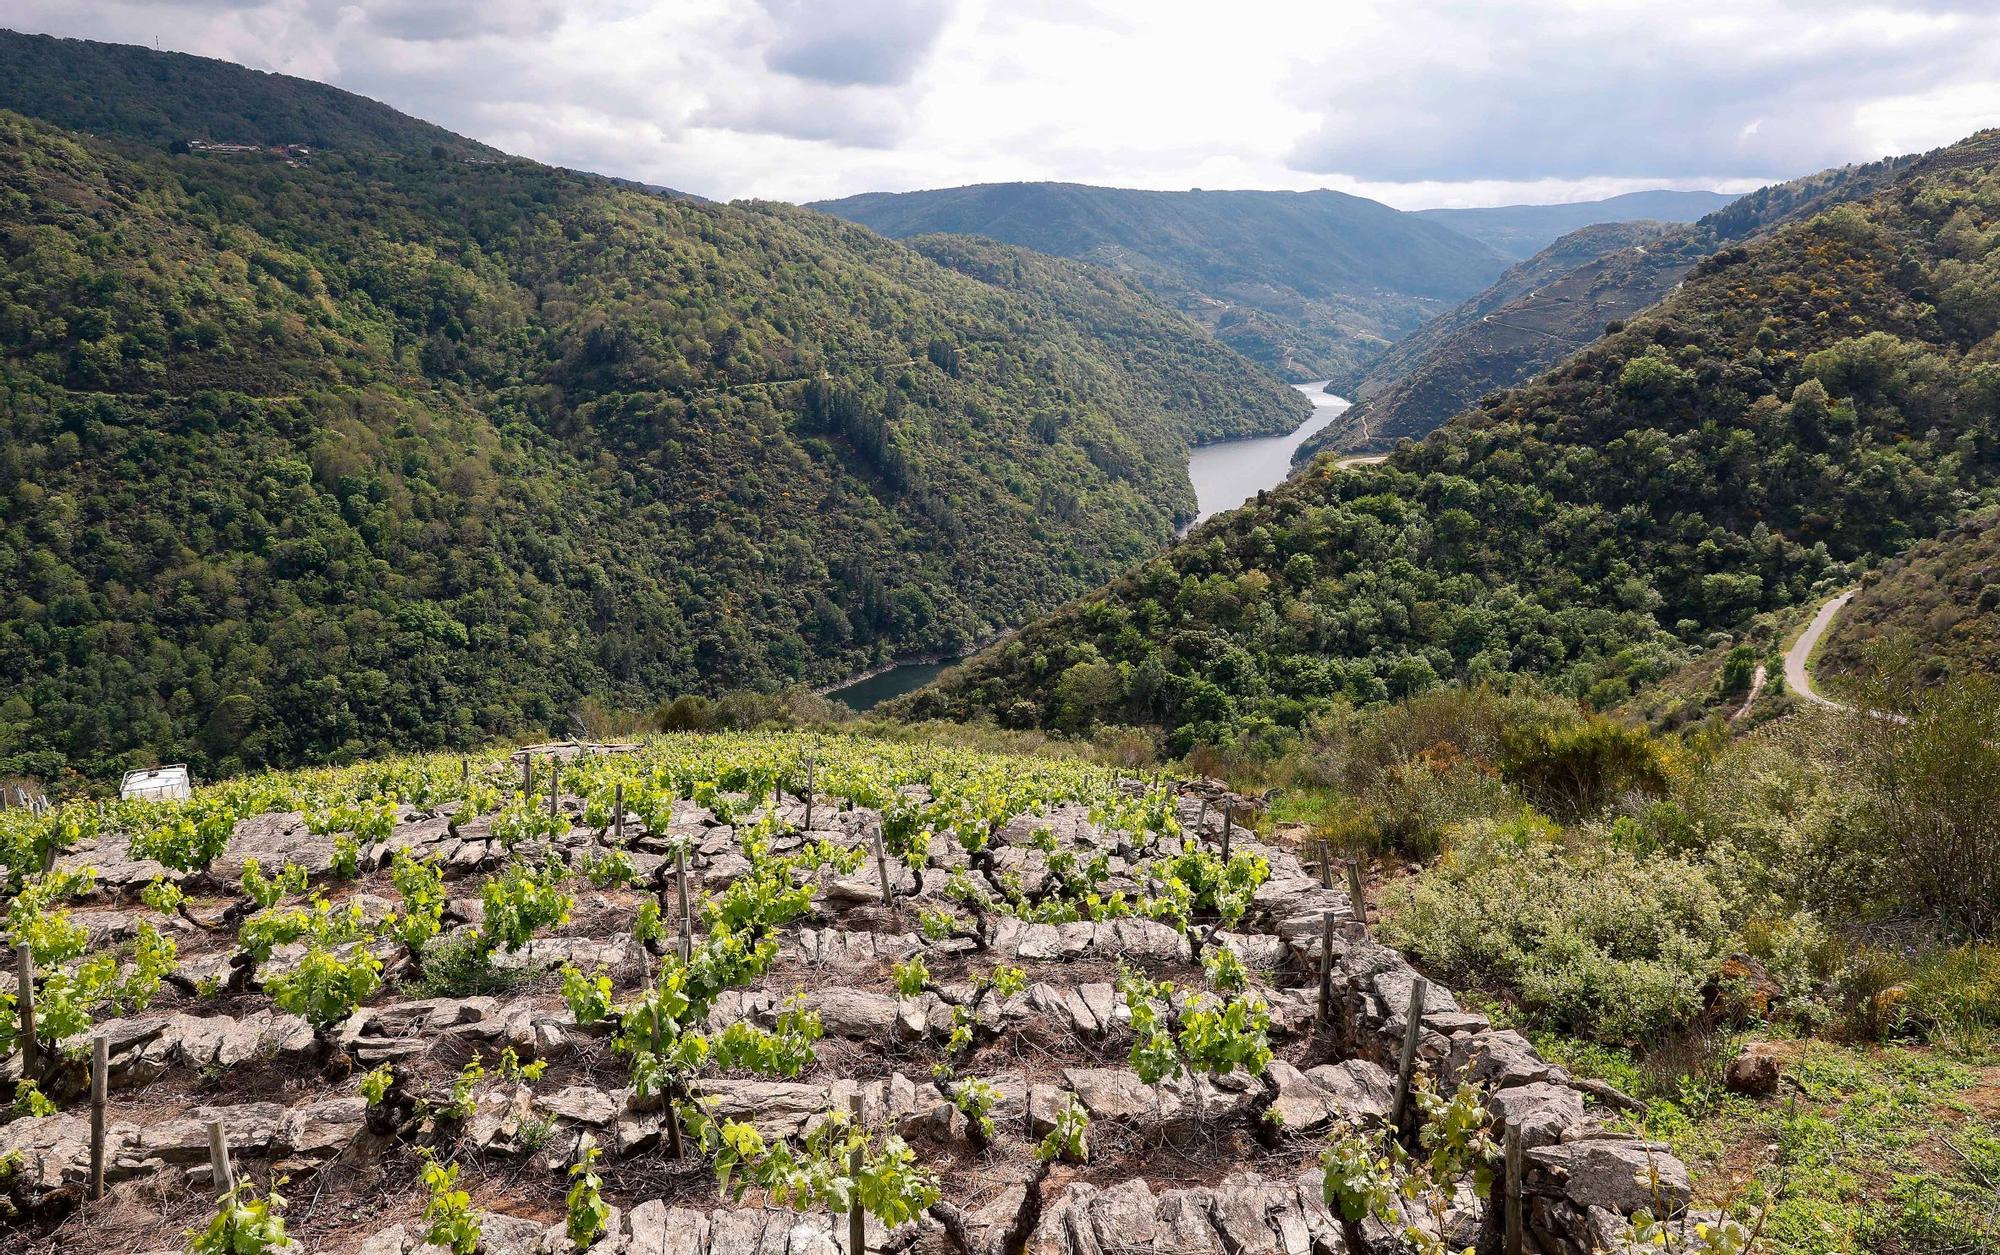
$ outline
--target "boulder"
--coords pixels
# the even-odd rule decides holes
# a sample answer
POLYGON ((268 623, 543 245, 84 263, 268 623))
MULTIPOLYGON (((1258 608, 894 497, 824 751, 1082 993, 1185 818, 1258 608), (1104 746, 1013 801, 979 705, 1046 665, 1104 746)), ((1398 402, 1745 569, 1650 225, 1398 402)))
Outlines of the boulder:
POLYGON ((1724 1086, 1732 1092, 1753 1096, 1766 1096, 1776 1092, 1782 1071, 1778 1059, 1768 1043, 1749 1043, 1724 1068, 1724 1086))
POLYGON ((1562 1198, 1580 1211, 1595 1206, 1627 1216, 1642 1207, 1666 1215, 1686 1205, 1692 1194, 1686 1166, 1661 1144, 1623 1136, 1586 1134, 1578 1140, 1526 1151, 1526 1189, 1535 1194, 1562 1198))
POLYGON ((1585 1118, 1582 1095, 1570 1087, 1544 1082, 1530 1084, 1494 1091, 1487 1096, 1486 1105, 1499 1126, 1519 1128, 1524 1150, 1560 1142, 1565 1131, 1582 1124, 1585 1118))

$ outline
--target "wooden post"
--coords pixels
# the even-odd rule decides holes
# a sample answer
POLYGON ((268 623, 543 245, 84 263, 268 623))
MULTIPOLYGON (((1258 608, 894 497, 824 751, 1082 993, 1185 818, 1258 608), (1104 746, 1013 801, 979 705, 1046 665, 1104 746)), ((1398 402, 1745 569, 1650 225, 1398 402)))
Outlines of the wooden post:
POLYGON ((683 923, 685 932, 690 916, 690 899, 688 879, 687 853, 685 839, 676 846, 677 868, 677 894, 679 915, 683 923))
POLYGON ((893 906, 893 895, 887 867, 886 853, 880 822, 874 825, 873 838, 874 856, 881 888, 882 901, 885 906, 893 906))
POLYGON ((625 843, 625 813, 623 784, 622 779, 615 782, 613 803, 614 815, 614 844, 622 848, 625 843))
POLYGON ((222 1123, 218 1120, 210 1120, 207 1126, 211 1163, 215 1190, 218 1195, 227 1195, 235 1189, 235 1179, 222 1123))
POLYGON ((469 784, 469 759, 466 755, 461 755, 461 785, 469 784))
POLYGON ((1408 1013, 1408 1024, 1402 1049, 1391 1115, 1391 1129, 1400 1130, 1407 1109, 1422 1032, 1422 1021, 1428 985, 1428 981, 1419 976, 1413 982, 1408 1013))
POLYGON ((533 790, 533 770, 532 755, 524 751, 522 765, 522 790, 525 798, 531 798, 533 790))
POLYGON ((1332 1009, 1332 953, 1336 919, 1334 911, 1323 912, 1318 998, 1318 1019, 1323 1023, 1330 1022, 1332 1009))
POLYGON ((91 1131, 91 1160, 89 1198, 93 1201, 103 1198, 105 1171, 105 1123, 108 1085, 108 1038, 101 1034, 93 1036, 92 1047, 91 1099, 90 1127, 91 1131))
POLYGON ((1504 1145, 1505 1164, 1504 1205, 1505 1239, 1505 1255, 1523 1255, 1524 1241, 1522 1208, 1524 1157, 1519 1125, 1510 1125, 1506 1131, 1504 1145))
POLYGON ((1364 939, 1368 934, 1369 921, 1367 904, 1359 859, 1349 859, 1347 865, 1350 897, 1353 914, 1361 929, 1364 939))
POLYGON ((690 962, 692 949, 692 929, 691 920, 684 912, 680 918, 678 938, 680 960, 684 965, 690 962))
POLYGON ((40 1054, 36 1030, 36 1013, 34 993, 34 961, 31 948, 26 942, 16 946, 18 1032, 23 1056, 23 1076, 32 1079, 38 1075, 40 1054))
POLYGON ((1195 828, 1195 839, 1197 846, 1205 845, 1205 825, 1210 801, 1204 797, 1202 801, 1195 828))
POLYGON ((1319 843, 1319 867, 1321 886, 1330 890, 1332 884, 1332 859, 1331 842, 1322 839, 1319 843))
POLYGON ((560 759, 552 757, 550 779, 550 789, 548 807, 548 813, 552 818, 558 813, 558 806, 560 771, 560 759))
POLYGON ((1231 845, 1233 806, 1226 800, 1223 806, 1223 827, 1221 843, 1221 859, 1226 864, 1231 856, 1231 845))
MULTIPOLYGON (((848 1255, 865 1255, 866 1244, 865 1227, 865 1213, 857 1193, 852 1197, 848 1218, 848 1255)), ((858 1145, 851 1151, 848 1167, 851 1179, 859 1180, 862 1168, 862 1149, 858 1145)), ((860 1127, 862 1120, 862 1097, 858 1086, 850 1096, 850 1109, 856 1128, 860 1127)))
POLYGON ((804 801, 805 811, 803 831, 810 832, 812 827, 814 796, 814 758, 808 754, 806 762, 804 801))

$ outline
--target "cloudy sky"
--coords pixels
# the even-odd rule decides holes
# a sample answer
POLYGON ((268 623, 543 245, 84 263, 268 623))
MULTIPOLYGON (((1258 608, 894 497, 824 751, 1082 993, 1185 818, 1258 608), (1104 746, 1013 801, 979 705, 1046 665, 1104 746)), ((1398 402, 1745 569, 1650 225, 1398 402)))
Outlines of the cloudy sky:
POLYGON ((1304 0, 670 0, 10 0, 0 22, 25 30, 151 44, 328 81, 525 156, 718 196, 793 199, 1015 179, 1057 179, 1135 187, 1338 187, 1407 207, 1576 199, 1655 185, 1739 190, 1843 162, 1932 147, 2000 121, 2000 5, 1991 0, 1304 0))

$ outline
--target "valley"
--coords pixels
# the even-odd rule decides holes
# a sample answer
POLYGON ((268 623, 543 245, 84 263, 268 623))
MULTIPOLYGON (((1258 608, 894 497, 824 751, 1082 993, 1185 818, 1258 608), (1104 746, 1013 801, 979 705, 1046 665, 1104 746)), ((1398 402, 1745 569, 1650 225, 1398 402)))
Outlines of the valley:
POLYGON ((1781 51, 1680 13, 1358 6, 1208 21, 1071 6, 483 6, 231 2, 172 35, 247 64, 177 52, 114 0, 23 0, 28 22, 133 44, 0 31, 0 1086, 0 1255, 1997 1255, 2000 1218, 2000 133, 1952 122, 1991 85, 1984 16, 1887 0, 1859 24, 1788 12, 1781 51), (252 64, 308 67, 451 121, 252 64), (1870 150, 1892 114, 1909 156, 1870 150))

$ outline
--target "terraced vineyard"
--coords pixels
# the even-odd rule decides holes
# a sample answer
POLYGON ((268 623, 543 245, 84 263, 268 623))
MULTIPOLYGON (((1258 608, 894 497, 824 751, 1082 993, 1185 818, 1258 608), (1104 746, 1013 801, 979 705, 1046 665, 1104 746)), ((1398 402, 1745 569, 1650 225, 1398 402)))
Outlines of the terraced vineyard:
POLYGON ((180 804, 85 806, 5 819, 9 940, 33 956, 34 1011, 0 994, 0 1048, 15 1107, 0 1131, 8 1214, 0 1249, 514 1253, 581 1249, 642 1255, 829 1255, 850 1250, 857 1208, 869 1252, 1419 1252, 1504 1245, 1509 1177, 1500 1147, 1518 1134, 1520 1211, 1527 1250, 1616 1249, 1689 1196, 1685 1169, 1661 1148, 1610 1131, 1598 1104, 1621 1096, 1577 1082, 1435 988, 1408 1032, 1416 972, 1366 935, 1329 870, 1254 830, 1256 804, 1207 781, 1135 781, 1083 764, 829 737, 732 735, 478 758, 437 757, 228 782, 180 804), (101 1038, 107 1064, 102 1198, 92 1198, 90 1059, 101 1038), (1398 1135, 1391 1135, 1404 1040, 1418 1047, 1398 1135), (237 1186, 216 1180, 212 1124, 237 1186))

